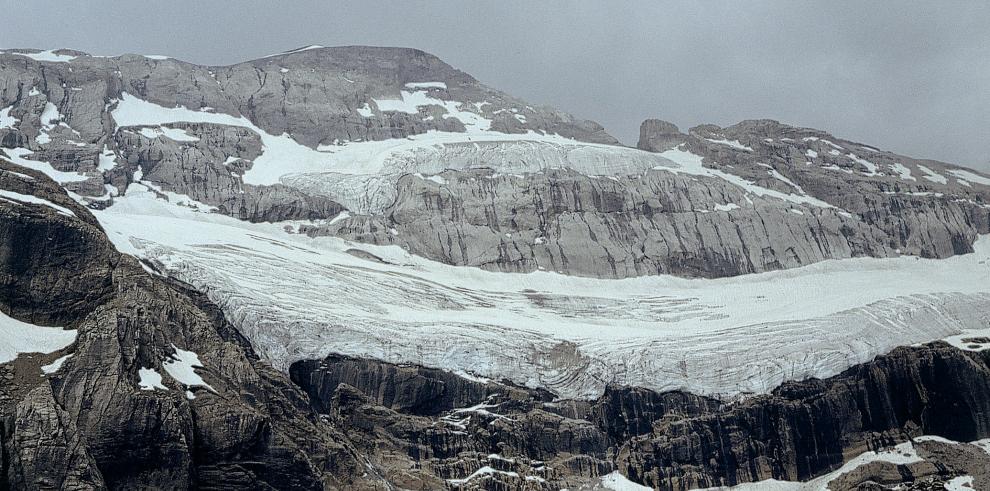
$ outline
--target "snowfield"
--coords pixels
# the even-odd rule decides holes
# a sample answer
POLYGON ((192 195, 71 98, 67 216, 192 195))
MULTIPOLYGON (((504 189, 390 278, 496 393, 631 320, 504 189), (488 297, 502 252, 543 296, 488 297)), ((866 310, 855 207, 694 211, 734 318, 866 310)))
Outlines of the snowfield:
POLYGON ((295 360, 319 358, 334 353, 431 366, 553 390, 562 397, 595 398, 609 384, 640 386, 657 390, 684 389, 703 394, 724 395, 769 391, 785 380, 829 376, 897 347, 988 329, 990 319, 990 237, 980 237, 972 254, 937 260, 906 257, 883 259, 864 258, 826 261, 798 269, 720 279, 687 279, 665 276, 602 280, 539 272, 527 274, 498 273, 434 263, 396 248, 356 244, 332 237, 311 238, 286 231, 286 224, 251 224, 169 203, 136 185, 112 207, 95 213, 120 251, 142 257, 210 295, 267 360, 284 371, 295 360), (349 252, 358 249, 381 257, 384 263, 360 258, 349 252))

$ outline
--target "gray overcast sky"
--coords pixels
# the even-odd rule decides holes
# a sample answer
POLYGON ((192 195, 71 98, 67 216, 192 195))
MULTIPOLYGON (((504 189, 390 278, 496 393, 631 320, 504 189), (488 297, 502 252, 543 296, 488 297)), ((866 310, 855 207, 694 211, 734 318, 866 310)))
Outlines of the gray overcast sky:
POLYGON ((982 0, 922 2, 864 1, 610 1, 606 2, 493 0, 485 3, 461 0, 381 2, 279 1, 261 0, 144 2, 4 0, 0 47, 69 47, 97 54, 163 54, 202 64, 229 64, 309 44, 332 45, 362 44, 417 47, 435 54, 486 83, 535 103, 547 104, 601 123, 624 143, 635 144, 641 120, 657 116, 685 128, 707 122, 725 125, 750 118, 771 118, 797 125, 821 128, 840 136, 913 156, 934 158, 990 171, 990 3, 982 0))

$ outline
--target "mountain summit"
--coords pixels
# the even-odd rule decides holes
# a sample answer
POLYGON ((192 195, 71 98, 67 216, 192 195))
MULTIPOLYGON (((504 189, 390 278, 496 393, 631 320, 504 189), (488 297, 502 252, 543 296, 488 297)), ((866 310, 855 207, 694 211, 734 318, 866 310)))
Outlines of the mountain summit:
POLYGON ((99 57, 72 50, 7 50, 0 52, 0 318, 0 488, 544 489, 634 486, 681 490, 776 479, 850 488, 879 479, 944 483, 967 476, 986 484, 990 458, 974 441, 990 436, 990 337, 990 177, 961 166, 903 156, 817 130, 763 120, 682 129, 658 118, 643 122, 637 149, 620 145, 599 124, 526 102, 485 85, 426 52, 403 48, 309 46, 230 66, 201 66, 162 56, 99 57))

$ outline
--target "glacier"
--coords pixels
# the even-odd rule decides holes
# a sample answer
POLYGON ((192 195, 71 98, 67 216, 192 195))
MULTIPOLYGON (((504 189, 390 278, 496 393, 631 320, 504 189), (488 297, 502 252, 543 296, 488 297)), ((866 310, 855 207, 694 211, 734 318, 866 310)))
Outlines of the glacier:
POLYGON ((398 247, 358 244, 334 237, 313 238, 295 233, 293 223, 253 224, 167 202, 143 186, 133 186, 111 207, 94 213, 116 246, 206 293, 271 364, 284 371, 296 360, 321 358, 333 353, 441 368, 546 389, 566 398, 595 398, 610 384, 665 390, 679 389, 725 397, 768 392, 786 380, 829 376, 895 348, 988 329, 990 320, 990 236, 977 239, 974 253, 936 260, 911 257, 831 260, 795 269, 717 279, 692 279, 658 276, 610 280, 566 276, 550 272, 498 273, 441 264, 410 254, 398 247))

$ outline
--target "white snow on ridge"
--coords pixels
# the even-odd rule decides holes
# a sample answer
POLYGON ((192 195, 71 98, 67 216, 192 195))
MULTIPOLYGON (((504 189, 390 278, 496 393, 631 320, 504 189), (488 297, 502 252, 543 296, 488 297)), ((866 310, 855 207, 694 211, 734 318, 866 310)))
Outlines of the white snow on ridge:
MULTIPOLYGON (((872 462, 887 462, 894 465, 904 465, 917 463, 925 461, 920 455, 912 442, 904 442, 893 447, 877 451, 867 451, 851 459, 838 469, 829 473, 806 482, 771 480, 741 484, 736 486, 698 489, 693 491, 829 491, 831 483, 838 478, 872 462)), ((915 437, 914 442, 936 441, 951 445, 971 445, 984 448, 988 440, 980 440, 966 443, 962 443, 935 436, 925 436, 915 437)), ((946 482, 945 489, 950 490, 972 490, 972 486, 963 486, 964 483, 972 484, 973 476, 961 476, 946 482)))
POLYGON ((901 179, 906 180, 915 181, 917 180, 914 176, 913 178, 910 168, 907 167, 900 163, 894 163, 889 166, 893 172, 895 172, 901 179))
POLYGON ((443 82, 413 82, 411 83, 406 83, 405 87, 413 89, 428 89, 432 88, 447 89, 447 85, 443 82))
POLYGON ((46 200, 32 195, 28 195, 0 189, 0 200, 11 202, 18 204, 33 204, 45 206, 55 210, 59 214, 66 216, 73 217, 76 215, 69 209, 46 200))
POLYGON ((65 361, 66 361, 74 355, 72 354, 68 354, 58 358, 51 363, 40 367, 44 374, 50 374, 55 373, 61 368, 65 361))
POLYGON ((831 204, 804 194, 787 194, 759 186, 746 180, 741 177, 714 169, 704 167, 702 157, 685 150, 679 147, 657 154, 678 164, 678 168, 655 167, 659 169, 696 175, 701 175, 719 178, 736 185, 757 196, 774 198, 793 203, 806 204, 826 208, 834 208, 831 204))
POLYGON ((370 105, 366 102, 363 106, 357 109, 357 111, 362 117, 369 118, 374 117, 374 113, 370 105))
POLYGON ((141 390, 154 390, 158 389, 167 390, 169 389, 162 384, 162 376, 153 368, 139 368, 139 380, 138 385, 141 390))
POLYGON ((75 341, 77 334, 77 330, 64 330, 58 327, 44 327, 22 322, 0 312, 0 363, 5 363, 13 360, 21 353, 51 353, 67 347, 75 341))
POLYGON ((47 162, 36 161, 27 159, 23 156, 34 153, 30 150, 25 148, 15 148, 11 149, 0 149, 6 156, 7 159, 16 164, 25 167, 42 172, 60 184, 64 184, 70 182, 78 182, 88 180, 87 176, 78 173, 58 171, 47 162))
MULTIPOLYGON (((215 392, 215 389, 203 380, 201 376, 196 373, 195 368, 202 368, 203 366, 195 352, 179 349, 173 345, 175 352, 174 356, 162 364, 163 368, 172 378, 188 387, 198 386, 205 387, 210 390, 215 392)), ((196 397, 190 393, 190 400, 196 397)))
POLYGON ((46 50, 34 53, 15 51, 2 51, 3 53, 24 56, 37 61, 48 62, 55 62, 60 63, 65 62, 69 62, 77 58, 76 56, 66 55, 62 55, 54 53, 55 50, 46 50))
POLYGON ((990 177, 986 177, 967 170, 959 169, 950 169, 948 172, 957 178, 957 180, 964 180, 967 182, 980 184, 986 186, 990 186, 990 177))
POLYGON ((145 258, 208 294, 272 364, 284 370, 294 360, 319 358, 335 353, 449 369, 551 389, 563 397, 597 398, 607 382, 663 390, 682 388, 698 393, 727 395, 768 391, 786 380, 830 376, 899 346, 930 341, 985 328, 990 319, 990 237, 980 237, 973 253, 935 261, 913 257, 834 260, 790 270, 710 280, 662 276, 604 280, 545 273, 513 274, 444 265, 411 255, 398 248, 361 245, 330 237, 313 238, 286 233, 281 224, 250 224, 220 215, 197 213, 155 198, 151 193, 129 194, 108 209, 94 212, 119 250, 145 258), (386 263, 367 261, 346 252, 360 248, 382 258, 386 263), (557 350, 562 343, 576 347, 577 351, 557 350), (326 302, 327 292, 334 292, 334 302, 326 302))
POLYGON ((742 144, 742 143, 737 140, 717 139, 706 138, 707 141, 714 143, 725 145, 741 150, 753 152, 752 148, 742 144))
POLYGON ((918 164, 920 165, 916 166, 925 174, 923 178, 929 181, 941 184, 947 184, 947 178, 938 173, 931 169, 926 166, 918 164))
POLYGON ((856 155, 852 153, 848 153, 847 156, 854 161, 866 167, 868 171, 863 175, 872 176, 877 175, 878 166, 872 162, 861 158, 856 155))

